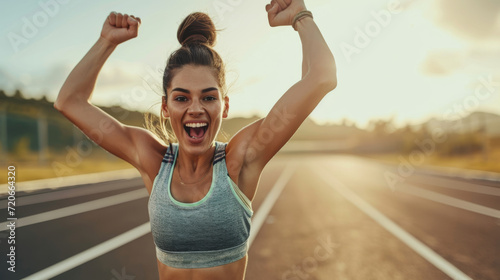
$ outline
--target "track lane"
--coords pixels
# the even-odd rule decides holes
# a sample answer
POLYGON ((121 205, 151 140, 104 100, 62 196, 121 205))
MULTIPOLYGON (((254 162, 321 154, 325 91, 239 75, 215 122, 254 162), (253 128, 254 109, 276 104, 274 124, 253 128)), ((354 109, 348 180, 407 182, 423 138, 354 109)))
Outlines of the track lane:
MULTIPOLYGON (((500 236, 500 224, 498 220, 417 197, 397 189, 393 193, 384 181, 383 173, 389 167, 355 157, 331 155, 297 154, 283 154, 275 157, 263 172, 253 207, 256 213, 286 165, 294 162, 298 167, 267 217, 249 252, 249 261, 246 279, 303 279, 307 275, 311 279, 445 279, 449 278, 344 199, 309 169, 317 164, 327 167, 326 175, 339 180, 399 226, 417 238, 474 279, 498 279, 500 263, 497 256, 500 251, 500 243, 495 236, 500 236)), ((30 226, 19 228, 16 237, 19 242, 17 249, 19 272, 16 276, 26 276, 117 236, 148 221, 147 208, 147 198, 30 226)), ((142 279, 157 279, 156 261, 152 238, 150 233, 59 275, 53 279, 120 279, 127 275, 142 279)), ((60 205, 89 201, 125 191, 119 188, 112 191, 30 205, 26 209, 55 209, 60 205)), ((443 193, 442 183, 432 182, 432 177, 416 173, 408 179, 408 183, 454 197, 460 194, 461 190, 448 189, 443 193)), ((472 198, 475 203, 489 205, 497 201, 489 196, 472 198)), ((0 273, 0 278, 10 277, 5 268, 0 273)), ((0 232, 1 249, 5 252, 4 243, 0 232)), ((464 180, 444 179, 458 184, 464 180)), ((129 190, 144 187, 132 186, 129 190)), ((476 181, 465 181, 472 184, 476 181)))
MULTIPOLYGON (((322 162, 322 164, 329 167, 332 175, 349 187, 368 202, 408 232, 412 234, 462 271, 474 279, 498 279, 500 272, 500 261, 496 257, 500 251, 500 239, 494 237, 500 236, 500 226, 498 219, 440 203, 412 195, 405 191, 405 184, 398 185, 393 192, 385 181, 384 174, 388 167, 383 165, 379 165, 353 157, 333 157, 322 162), (359 175, 354 175, 353 170, 359 175)), ((409 182, 422 174, 415 173, 408 178, 409 182)), ((486 204, 490 201, 475 200, 479 205, 486 204)), ((432 178, 424 177, 428 180, 428 186, 432 186, 432 178)), ((487 199, 496 199, 500 204, 500 199, 497 195, 487 199)), ((433 186, 433 190, 439 190, 441 187, 433 186)))

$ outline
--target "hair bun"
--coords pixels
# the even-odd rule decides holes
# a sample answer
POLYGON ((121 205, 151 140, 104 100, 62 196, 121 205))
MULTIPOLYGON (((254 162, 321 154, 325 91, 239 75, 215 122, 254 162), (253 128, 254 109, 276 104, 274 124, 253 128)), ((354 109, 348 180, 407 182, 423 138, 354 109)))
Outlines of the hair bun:
POLYGON ((199 43, 206 44, 212 47, 215 45, 216 37, 216 31, 215 26, 211 19, 207 14, 199 12, 195 12, 187 16, 180 25, 177 33, 177 37, 179 42, 182 46, 195 43, 199 43))
POLYGON ((205 44, 208 43, 208 39, 203 35, 199 34, 195 34, 188 36, 182 43, 181 41, 181 45, 183 45, 183 46, 188 44, 197 42, 205 44))

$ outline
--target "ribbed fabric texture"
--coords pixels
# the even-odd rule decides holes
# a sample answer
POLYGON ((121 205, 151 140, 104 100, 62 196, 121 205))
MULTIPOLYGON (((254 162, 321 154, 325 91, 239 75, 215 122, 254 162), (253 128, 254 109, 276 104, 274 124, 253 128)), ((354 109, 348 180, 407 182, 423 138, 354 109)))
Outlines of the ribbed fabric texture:
POLYGON ((158 174, 154 181, 148 205, 152 233, 156 248, 157 258, 163 263, 169 266, 179 268, 198 268, 219 266, 239 260, 247 254, 247 240, 249 236, 252 211, 250 202, 228 175, 225 158, 225 148, 227 143, 215 142, 216 146, 213 162, 213 170, 212 183, 210 189, 204 198, 194 203, 185 203, 175 200, 170 191, 170 184, 178 152, 178 144, 170 144, 164 157, 158 174))

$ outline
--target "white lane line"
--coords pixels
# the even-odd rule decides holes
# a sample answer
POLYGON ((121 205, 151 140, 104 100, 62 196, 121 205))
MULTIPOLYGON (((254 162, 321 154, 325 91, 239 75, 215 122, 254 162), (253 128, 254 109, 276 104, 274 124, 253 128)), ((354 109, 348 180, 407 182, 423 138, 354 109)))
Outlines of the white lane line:
POLYGON ((413 186, 409 184, 405 183, 404 186, 399 188, 398 191, 403 192, 426 199, 454 207, 465 210, 496 218, 500 218, 500 210, 498 210, 477 204, 459 199, 431 191, 413 186))
MULTIPOLYGON (((496 218, 500 218, 500 210, 456 198, 436 192, 424 189, 419 187, 413 183, 401 183, 396 190, 399 192, 405 193, 453 207, 492 217, 496 218)), ((473 184, 449 179, 443 180, 439 180, 439 178, 434 177, 427 180, 424 184, 453 189, 461 190, 489 195, 500 196, 500 189, 496 188, 473 184)), ((356 179, 367 183, 374 183, 373 178, 369 179, 365 177, 356 178, 356 179)), ((331 162, 323 161, 323 165, 331 165, 331 162)), ((381 179, 385 183, 379 182, 382 185, 386 184, 385 180, 381 179)), ((418 178, 419 182, 422 178, 418 178)))
POLYGON ((334 189, 358 208, 384 228, 404 243, 429 262, 453 279, 458 280, 472 280, 472 279, 423 243, 407 232, 400 227, 368 203, 361 198, 342 183, 332 176, 326 176, 332 172, 323 167, 324 172, 322 172, 318 169, 313 169, 314 172, 325 181, 328 185, 334 189))
POLYGON ((104 254, 122 246, 128 243, 149 233, 150 231, 150 223, 147 222, 122 234, 108 240, 100 244, 90 248, 65 260, 44 269, 22 279, 27 280, 50 279, 82 264, 98 257, 104 254))
MULTIPOLYGON (((95 200, 58 209, 21 218, 16 221, 16 228, 52 220, 65 217, 90 211, 127 202, 146 197, 148 197, 148 192, 144 189, 140 189, 95 200)), ((8 222, 0 223, 0 232, 3 231, 8 230, 7 226, 8 222)))
POLYGON ((288 164, 282 172, 269 193, 267 195, 265 199, 260 206, 258 210, 255 214, 252 220, 252 225, 250 235, 248 241, 248 247, 250 248, 259 231, 272 208, 293 174, 295 169, 294 165, 288 164))
MULTIPOLYGON (((57 189, 47 192, 36 194, 24 195, 16 198, 16 203, 19 206, 26 206, 41 203, 77 197, 111 191, 115 191, 140 186, 142 189, 141 183, 143 183, 133 179, 128 179, 124 180, 120 180, 109 182, 105 182, 92 185, 86 185, 68 189, 57 189)), ((7 208, 9 200, 5 199, 0 201, 0 210, 7 208)))
MULTIPOLYGON (((135 168, 134 168, 102 172, 87 174, 83 174, 71 176, 66 176, 36 180, 18 182, 16 185, 16 192, 27 191, 31 191, 43 189, 55 189, 78 185, 95 184, 109 181, 125 179, 139 178, 141 177, 139 171, 135 168)), ((6 194, 8 191, 8 184, 0 184, 0 194, 6 194)))
POLYGON ((425 175, 426 177, 415 178, 418 182, 422 182, 430 185, 445 188, 458 190, 463 191, 496 196, 500 196, 500 188, 487 186, 456 180, 441 178, 434 176, 425 175))

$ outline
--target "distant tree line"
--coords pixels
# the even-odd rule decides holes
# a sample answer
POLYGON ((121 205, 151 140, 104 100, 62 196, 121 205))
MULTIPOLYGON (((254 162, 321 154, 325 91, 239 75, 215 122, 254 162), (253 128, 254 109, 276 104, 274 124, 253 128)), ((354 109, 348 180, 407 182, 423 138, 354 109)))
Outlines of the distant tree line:
MULTIPOLYGON (((18 89, 13 96, 7 96, 5 92, 0 89, 0 147, 3 161, 8 158, 17 160, 25 158, 31 158, 27 155, 34 153, 45 159, 50 153, 64 152, 66 147, 73 147, 87 137, 81 131, 53 107, 53 102, 48 101, 45 96, 39 99, 26 99, 18 89)), ((126 110, 120 107, 117 106, 113 107, 99 107, 104 111, 118 119, 122 122, 131 125, 136 125, 141 126, 144 120, 143 113, 126 110)))

